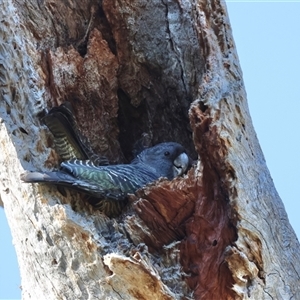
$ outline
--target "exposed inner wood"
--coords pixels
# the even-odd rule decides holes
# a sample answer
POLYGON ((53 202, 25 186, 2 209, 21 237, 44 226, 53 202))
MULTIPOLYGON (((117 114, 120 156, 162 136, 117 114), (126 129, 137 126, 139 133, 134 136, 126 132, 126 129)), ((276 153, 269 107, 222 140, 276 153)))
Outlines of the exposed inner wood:
POLYGON ((251 297, 255 299, 291 297, 297 293, 296 272, 299 262, 298 243, 289 225, 284 209, 271 180, 249 116, 242 77, 227 15, 223 1, 117 1, 113 0, 51 1, 28 0, 2 2, 0 13, 5 21, 1 23, 0 53, 2 57, 0 68, 2 97, 0 113, 1 166, 0 191, 13 234, 22 276, 23 299, 57 299, 62 295, 67 299, 105 298, 121 299, 123 295, 136 299, 150 299, 151 295, 161 299, 234 299, 251 297), (150 144, 173 140, 184 145, 196 163, 186 176, 172 181, 161 180, 139 191, 130 198, 130 205, 119 218, 110 219, 91 208, 80 194, 41 185, 25 185, 20 182, 19 175, 25 170, 42 170, 56 168, 59 162, 50 133, 40 121, 46 110, 65 101, 70 101, 83 134, 88 137, 95 152, 107 156, 111 163, 123 163, 131 161, 133 146, 146 133, 150 144))

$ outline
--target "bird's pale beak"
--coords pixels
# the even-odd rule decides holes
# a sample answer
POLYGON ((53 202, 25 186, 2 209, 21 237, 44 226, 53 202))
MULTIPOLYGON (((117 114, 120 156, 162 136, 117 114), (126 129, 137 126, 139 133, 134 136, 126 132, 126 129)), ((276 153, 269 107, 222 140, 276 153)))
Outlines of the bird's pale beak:
POLYGON ((185 173, 189 167, 190 165, 190 159, 186 153, 182 153, 174 160, 173 165, 173 171, 174 177, 179 176, 185 173))

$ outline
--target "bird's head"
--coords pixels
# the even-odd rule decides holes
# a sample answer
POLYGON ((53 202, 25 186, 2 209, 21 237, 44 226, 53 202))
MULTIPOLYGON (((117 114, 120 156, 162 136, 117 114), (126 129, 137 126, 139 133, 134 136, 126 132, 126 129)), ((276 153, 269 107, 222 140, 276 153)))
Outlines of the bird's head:
POLYGON ((177 143, 173 142, 167 142, 165 143, 160 143, 153 147, 143 150, 137 157, 134 161, 134 163, 142 163, 148 167, 152 168, 158 175, 158 177, 166 177, 170 180, 185 173, 191 165, 191 160, 187 154, 183 146, 177 143))

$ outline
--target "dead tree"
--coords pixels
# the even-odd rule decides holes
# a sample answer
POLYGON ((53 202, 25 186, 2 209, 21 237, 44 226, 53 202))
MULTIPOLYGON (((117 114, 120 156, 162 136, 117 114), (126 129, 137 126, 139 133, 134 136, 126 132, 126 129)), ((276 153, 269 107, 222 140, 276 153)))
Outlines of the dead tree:
POLYGON ((271 179, 250 118, 242 76, 224 1, 212 0, 195 1, 151 0, 116 1, 76 0, 72 1, 8 0, 1 3, 0 77, 1 81, 0 131, 1 139, 1 196, 12 233, 20 267, 23 299, 292 299, 299 299, 300 250, 298 241, 288 221, 284 208, 271 179), (96 152, 107 157, 113 163, 128 162, 135 142, 145 133, 149 135, 153 144, 164 141, 177 141, 184 145, 198 162, 185 177, 170 182, 162 180, 138 192, 120 217, 111 219, 92 209, 84 200, 83 196, 71 191, 62 192, 51 186, 22 184, 19 175, 26 170, 45 170, 57 167, 59 162, 50 134, 40 119, 46 109, 69 100, 74 108, 82 133, 87 136, 96 152))

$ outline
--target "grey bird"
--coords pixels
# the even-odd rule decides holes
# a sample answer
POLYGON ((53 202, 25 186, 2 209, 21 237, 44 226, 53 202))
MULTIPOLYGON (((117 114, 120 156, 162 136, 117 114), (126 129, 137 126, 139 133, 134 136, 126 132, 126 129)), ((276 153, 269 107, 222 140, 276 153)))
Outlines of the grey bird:
POLYGON ((48 172, 27 172, 21 175, 22 181, 29 183, 47 183, 67 187, 81 192, 90 196, 89 203, 111 217, 118 216, 127 202, 128 195, 162 177, 166 178, 170 180, 185 173, 191 165, 191 160, 187 154, 183 146, 177 143, 173 142, 160 143, 155 146, 143 150, 134 158, 130 164, 107 165, 107 161, 104 157, 96 156, 82 141, 82 137, 79 133, 76 122, 70 107, 64 105, 51 110, 45 117, 45 122, 54 136, 54 138, 59 154, 66 160, 61 163, 58 171, 48 172))

